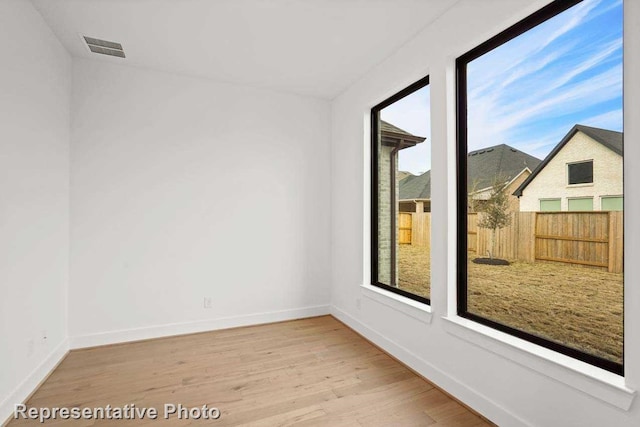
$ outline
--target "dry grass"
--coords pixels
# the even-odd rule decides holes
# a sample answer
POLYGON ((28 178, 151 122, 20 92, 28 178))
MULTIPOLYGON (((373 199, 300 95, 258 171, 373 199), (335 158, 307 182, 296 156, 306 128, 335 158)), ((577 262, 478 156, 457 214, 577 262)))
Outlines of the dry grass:
MULTIPOLYGON (((468 302, 469 312, 619 363, 622 363, 623 309, 623 276, 597 269, 547 262, 528 263, 515 261, 510 266, 494 266, 469 263, 468 302)), ((419 295, 428 296, 430 291, 430 281, 429 248, 401 244, 399 256, 399 287, 419 295)))
POLYGON ((398 287, 411 293, 425 297, 430 298, 430 248, 410 245, 400 245, 398 264, 398 287))

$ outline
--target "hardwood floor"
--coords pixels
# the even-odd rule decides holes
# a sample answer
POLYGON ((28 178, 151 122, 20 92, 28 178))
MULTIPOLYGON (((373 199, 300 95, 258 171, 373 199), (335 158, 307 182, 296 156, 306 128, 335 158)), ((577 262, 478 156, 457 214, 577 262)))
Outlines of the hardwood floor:
MULTIPOLYGON (((176 425, 249 426, 457 426, 461 427, 491 425, 330 316, 225 330, 72 351, 28 401, 27 407, 116 407, 134 404, 138 408, 157 408, 158 419, 114 420, 49 420, 44 425, 98 426, 107 425, 163 426, 176 425), (189 408, 206 406, 220 408, 221 416, 216 420, 178 420, 176 414, 164 419, 164 405, 171 403, 189 408)), ((41 425, 38 420, 12 420, 8 426, 41 425)))

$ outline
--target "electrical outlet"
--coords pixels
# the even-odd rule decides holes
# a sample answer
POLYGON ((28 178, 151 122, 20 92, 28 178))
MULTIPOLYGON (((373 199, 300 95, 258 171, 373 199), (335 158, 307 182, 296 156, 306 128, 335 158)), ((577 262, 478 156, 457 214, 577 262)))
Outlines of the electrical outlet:
POLYGON ((211 309, 212 307, 212 297, 204 297, 204 308, 207 309, 211 309))

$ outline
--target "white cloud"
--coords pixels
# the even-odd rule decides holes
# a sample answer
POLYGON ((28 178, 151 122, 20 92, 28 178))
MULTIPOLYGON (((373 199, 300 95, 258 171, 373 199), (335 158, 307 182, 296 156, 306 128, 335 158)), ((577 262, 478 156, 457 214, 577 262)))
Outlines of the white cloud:
POLYGON ((469 73, 474 72, 483 76, 484 86, 477 88, 481 91, 496 81, 498 76, 504 76, 512 74, 514 70, 523 65, 526 67, 530 65, 533 57, 541 52, 555 41, 580 25, 592 19, 604 11, 595 14, 590 12, 603 0, 586 0, 561 14, 562 18, 558 17, 552 19, 541 26, 533 29, 528 32, 513 39, 501 46, 497 50, 478 59, 469 64, 469 73))
MULTIPOLYGON (((619 97, 622 90, 622 79, 619 67, 615 67, 572 85, 559 87, 550 98, 533 93, 529 98, 513 100, 503 104, 494 97, 487 97, 474 100, 470 105, 468 118, 469 140, 469 150, 502 143, 513 144, 518 142, 512 138, 514 129, 541 119, 571 115, 596 105, 619 97)), ((606 119, 606 126, 599 126, 609 128, 614 127, 615 117, 613 113, 601 118, 597 123, 604 124, 606 119)), ((596 123, 595 119, 591 122, 596 123)))
POLYGON ((611 130, 622 131, 622 117, 623 113, 622 109, 618 109, 610 111, 589 118, 582 121, 582 124, 593 127, 597 127, 611 130))
POLYGON ((499 129, 505 130, 545 114, 565 115, 611 99, 619 97, 622 89, 622 77, 619 67, 614 67, 602 73, 569 86, 563 86, 558 88, 553 96, 549 98, 536 94, 517 103, 512 104, 508 107, 525 106, 514 113, 506 114, 500 119, 499 129))
MULTIPOLYGON (((583 25, 605 12, 621 5, 621 1, 586 0, 540 26, 510 41, 491 52, 471 62, 468 66, 468 145, 470 150, 505 143, 543 155, 573 126, 575 120, 585 116, 586 111, 598 110, 603 105, 613 108, 611 102, 620 99, 622 91, 622 71, 621 67, 622 39, 589 38, 591 24, 583 25)), ((603 116, 597 120, 593 117, 591 122, 613 129, 622 119, 614 113, 605 115, 598 112, 603 116)))
POLYGON ((573 80, 576 77, 600 64, 608 58, 614 53, 622 50, 622 38, 619 38, 605 45, 599 50, 580 63, 570 68, 562 75, 554 80, 541 95, 549 93, 573 80))

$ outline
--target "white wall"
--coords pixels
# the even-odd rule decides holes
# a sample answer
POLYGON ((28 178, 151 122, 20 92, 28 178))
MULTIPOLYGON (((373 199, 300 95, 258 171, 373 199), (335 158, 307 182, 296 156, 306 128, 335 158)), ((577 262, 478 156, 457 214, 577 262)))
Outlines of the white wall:
POLYGON ((0 4, 0 50, 3 54, 0 69, 0 423, 13 407, 13 402, 22 400, 66 351, 66 296, 68 280, 69 222, 68 198, 69 194, 69 144, 71 73, 71 58, 30 3, 25 0, 3 0, 0 4))
POLYGON ((326 313, 330 299, 330 181, 330 109, 329 102, 263 90, 258 90, 95 61, 73 60, 72 141, 70 332, 73 347, 326 313), (212 297, 213 308, 203 308, 203 297, 212 297))
MULTIPOLYGON (((640 345, 637 327, 640 322, 640 290, 637 286, 640 268, 626 261, 625 320, 626 379, 620 378, 513 338, 485 330, 481 332, 455 317, 455 88, 454 84, 455 58, 546 4, 548 0, 463 0, 332 102, 332 313, 436 383, 501 425, 570 426, 640 426, 640 407, 636 399, 628 410, 632 396, 629 390, 640 386, 640 345), (432 163, 432 321, 428 322, 429 314, 375 293, 361 285, 370 283, 369 194, 369 137, 368 120, 370 108, 428 73, 431 77, 432 163)), ((629 118, 640 115, 640 89, 632 77, 639 73, 640 2, 627 0, 625 5, 625 135, 627 141, 640 140, 640 127, 629 118)), ((625 201, 627 236, 639 232, 640 194, 627 192, 625 201)), ((628 167, 625 171, 625 182, 629 189, 640 185, 640 173, 628 167)), ((631 242, 624 248, 627 261, 640 259, 640 245, 631 242)), ((625 158, 634 163, 640 154, 639 144, 627 144, 625 158)))

